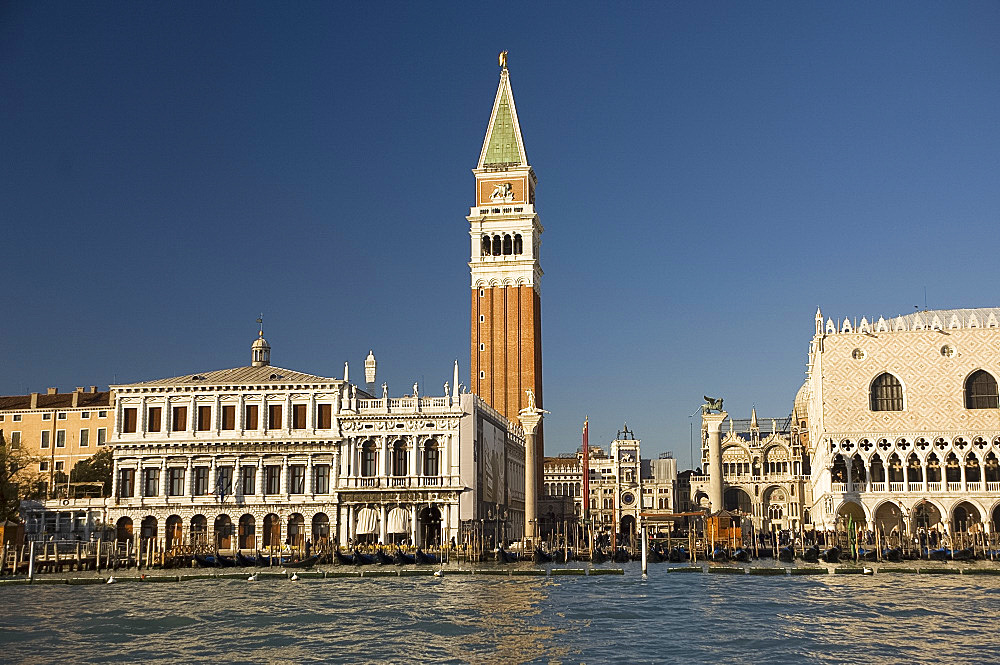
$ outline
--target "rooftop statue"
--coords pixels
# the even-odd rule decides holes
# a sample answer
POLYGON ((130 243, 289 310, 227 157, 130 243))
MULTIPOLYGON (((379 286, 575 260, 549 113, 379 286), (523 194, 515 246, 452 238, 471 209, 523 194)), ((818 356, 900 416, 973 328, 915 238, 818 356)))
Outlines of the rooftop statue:
POLYGON ((721 413, 723 409, 723 398, 711 398, 703 395, 705 402, 702 406, 702 414, 704 415, 716 411, 721 413))

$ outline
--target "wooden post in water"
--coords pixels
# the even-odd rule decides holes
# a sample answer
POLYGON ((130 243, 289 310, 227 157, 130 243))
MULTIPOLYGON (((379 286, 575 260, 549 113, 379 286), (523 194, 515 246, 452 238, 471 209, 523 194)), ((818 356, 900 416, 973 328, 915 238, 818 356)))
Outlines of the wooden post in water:
POLYGON ((34 577, 35 557, 35 541, 31 541, 30 544, 29 554, 28 573, 28 577, 29 581, 33 581, 34 577))
POLYGON ((647 527, 644 525, 640 527, 642 552, 641 553, 641 559, 642 573, 645 577, 647 573, 647 548, 648 544, 647 527))

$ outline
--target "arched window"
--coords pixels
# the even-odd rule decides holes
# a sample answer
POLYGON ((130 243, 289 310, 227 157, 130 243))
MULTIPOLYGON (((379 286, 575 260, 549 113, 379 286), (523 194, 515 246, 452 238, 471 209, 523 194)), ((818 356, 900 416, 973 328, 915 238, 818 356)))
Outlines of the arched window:
POLYGON ((870 396, 870 407, 872 411, 903 411, 903 394, 902 385, 896 377, 889 373, 882 373, 872 382, 870 396))
POLYGON ((492 241, 492 253, 495 257, 501 255, 501 239, 499 235, 494 235, 492 241))
POLYGON ((512 237, 508 234, 503 236, 503 255, 511 255, 513 252, 512 237))
POLYGON ((994 409, 1000 407, 1000 398, 998 398, 998 385, 994 377, 984 370, 977 370, 970 375, 965 384, 965 409, 994 409))
POLYGON ((513 242, 513 252, 516 256, 523 253, 523 242, 521 234, 515 234, 513 242))
POLYGON ((393 444, 392 455, 392 476, 406 476, 408 472, 408 458, 406 446, 404 441, 398 440, 393 444))
POLYGON ((424 444, 423 464, 424 470, 424 476, 439 476, 439 454, 437 441, 432 439, 424 444))
POLYGON ((483 235, 481 243, 481 254, 486 256, 491 254, 491 241, 489 235, 483 235))
POLYGON ((377 459, 376 446, 375 442, 369 440, 364 443, 362 447, 361 458, 361 475, 365 477, 372 477, 376 476, 377 466, 377 459))

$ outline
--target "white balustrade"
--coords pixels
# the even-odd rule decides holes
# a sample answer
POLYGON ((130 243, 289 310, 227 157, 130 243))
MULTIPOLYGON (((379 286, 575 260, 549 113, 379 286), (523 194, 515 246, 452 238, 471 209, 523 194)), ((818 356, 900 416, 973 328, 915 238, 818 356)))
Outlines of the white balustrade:
POLYGON ((834 482, 832 485, 832 492, 847 492, 847 484, 843 483, 834 482))
POLYGON ((922 489, 922 483, 918 482, 909 482, 908 484, 909 492, 920 492, 922 489))
POLYGON ((962 488, 961 486, 961 482, 947 482, 947 490, 950 492, 960 492, 962 488))
POLYGON ((1000 492, 1000 482, 992 481, 987 481, 986 486, 988 492, 1000 492))
POLYGON ((928 482, 928 492, 942 492, 942 482, 928 482))
POLYGON ((904 482, 889 482, 889 492, 900 493, 904 491, 904 482))
POLYGON ((886 484, 883 482, 873 482, 871 485, 871 492, 885 492, 886 484))
POLYGON ((972 492, 981 492, 982 483, 979 481, 971 481, 966 483, 967 491, 972 492))

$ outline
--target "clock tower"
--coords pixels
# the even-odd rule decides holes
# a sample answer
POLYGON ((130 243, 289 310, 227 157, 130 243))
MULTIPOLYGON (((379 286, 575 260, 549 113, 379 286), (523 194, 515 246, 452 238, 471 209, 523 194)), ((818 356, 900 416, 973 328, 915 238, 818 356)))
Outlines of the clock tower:
MULTIPOLYGON (((475 175, 475 203, 469 213, 471 252, 471 389, 512 422, 518 422, 518 412, 529 405, 526 390, 532 390, 535 405, 542 407, 542 374, 540 280, 542 273, 539 263, 540 234, 544 232, 534 208, 537 179, 526 157, 504 52, 500 57, 500 80, 475 175)), ((543 445, 540 430, 535 439, 540 482, 543 445)))

